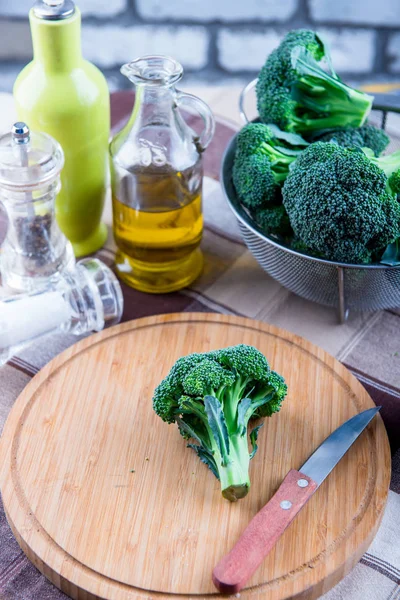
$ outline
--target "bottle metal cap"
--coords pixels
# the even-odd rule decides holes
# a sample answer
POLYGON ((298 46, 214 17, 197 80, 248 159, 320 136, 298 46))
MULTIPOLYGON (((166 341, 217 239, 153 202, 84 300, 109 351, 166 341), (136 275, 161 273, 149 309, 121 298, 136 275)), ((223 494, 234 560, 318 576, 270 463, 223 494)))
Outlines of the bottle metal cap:
POLYGON ((72 0, 37 0, 33 7, 33 12, 36 17, 45 20, 62 20, 71 17, 75 12, 75 6, 72 0))

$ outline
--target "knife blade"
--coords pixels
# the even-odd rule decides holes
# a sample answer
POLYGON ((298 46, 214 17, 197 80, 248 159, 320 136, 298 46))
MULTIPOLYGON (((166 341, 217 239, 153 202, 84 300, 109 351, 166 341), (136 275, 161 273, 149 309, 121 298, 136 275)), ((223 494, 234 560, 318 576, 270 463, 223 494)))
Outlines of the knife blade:
POLYGON ((377 407, 363 411, 342 424, 327 437, 302 466, 299 471, 292 469, 286 476, 275 494, 263 508, 252 519, 231 551, 224 557, 220 561, 214 569, 212 577, 214 584, 221 593, 230 594, 239 592, 254 573, 288 526, 360 435, 374 417, 381 407, 377 407))

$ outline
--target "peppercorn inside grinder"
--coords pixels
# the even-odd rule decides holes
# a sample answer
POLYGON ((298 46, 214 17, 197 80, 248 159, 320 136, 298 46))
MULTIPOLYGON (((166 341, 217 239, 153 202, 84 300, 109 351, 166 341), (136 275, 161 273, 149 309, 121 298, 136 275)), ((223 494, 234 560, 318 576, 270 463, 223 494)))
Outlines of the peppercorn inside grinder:
POLYGON ((35 291, 45 288, 52 281, 56 282, 63 271, 73 268, 76 263, 71 245, 59 229, 55 216, 55 199, 60 187, 60 175, 64 162, 62 147, 51 137, 45 133, 31 132, 25 123, 19 122, 13 125, 11 132, 0 137, 0 200, 5 208, 7 216, 7 231, 0 255, 0 266, 3 285, 15 291, 35 291))

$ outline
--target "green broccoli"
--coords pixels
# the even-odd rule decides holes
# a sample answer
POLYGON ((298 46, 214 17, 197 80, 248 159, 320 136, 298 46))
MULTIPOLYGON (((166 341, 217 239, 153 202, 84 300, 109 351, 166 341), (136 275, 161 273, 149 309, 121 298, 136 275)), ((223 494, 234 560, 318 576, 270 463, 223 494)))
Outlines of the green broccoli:
POLYGON ((388 193, 394 196, 398 195, 400 191, 400 150, 391 154, 380 157, 377 158, 370 153, 368 148, 363 148, 363 152, 368 156, 370 161, 381 169, 387 177, 386 188, 388 193))
POLYGON ((388 156, 376 158, 371 150, 342 147, 335 143, 316 142, 308 147, 295 162, 283 186, 283 203, 289 216, 291 225, 295 234, 311 251, 319 253, 325 258, 346 263, 367 263, 383 252, 387 245, 395 241, 400 236, 400 205, 396 195, 400 178, 400 151, 388 156))
POLYGON ((242 203, 249 209, 258 209, 271 204, 277 204, 281 199, 281 193, 280 189, 287 175, 290 164, 294 161, 308 143, 299 136, 282 132, 275 127, 271 127, 261 123, 249 123, 238 134, 236 144, 236 150, 232 176, 236 191, 242 203))
POLYGON ((352 88, 342 82, 333 69, 329 53, 322 40, 315 32, 307 30, 296 30, 288 33, 277 49, 270 54, 260 72, 256 88, 258 112, 262 121, 266 123, 274 123, 283 130, 297 132, 302 134, 344 127, 358 127, 363 125, 371 109, 373 97, 352 88), (326 72, 320 65, 323 58, 330 72, 326 72))
POLYGON ((194 442, 189 445, 220 481, 223 497, 234 502, 247 494, 250 486, 249 473, 249 462, 257 450, 257 438, 260 424, 249 433, 253 452, 248 449, 247 428, 250 420, 271 415, 279 410, 287 392, 287 387, 282 376, 270 370, 268 362, 264 355, 254 347, 241 344, 236 346, 200 354, 193 354, 181 358, 176 362, 167 376, 156 388, 153 399, 153 407, 158 416, 168 423, 176 422, 183 437, 194 442))
POLYGON ((400 170, 396 170, 396 171, 391 173, 388 179, 388 184, 391 192, 396 195, 398 196, 400 193, 400 170))
POLYGON ((315 251, 310 249, 304 242, 297 237, 293 235, 293 236, 290 240, 290 246, 293 250, 313 256, 321 258, 323 258, 321 254, 321 253, 315 251))
POLYGON ((240 200, 245 207, 249 209, 257 209, 270 204, 274 204, 281 199, 281 189, 275 179, 269 158, 265 155, 257 154, 243 159, 238 157, 234 163, 232 174, 233 181, 235 188, 240 200))
POLYGON ((293 233, 290 224, 289 218, 283 204, 275 206, 269 206, 258 210, 253 214, 253 218, 262 230, 267 234, 278 234, 284 236, 289 235, 293 233))
POLYGON ((366 124, 358 128, 351 128, 328 132, 317 138, 317 140, 326 142, 333 141, 337 142, 339 145, 347 147, 366 147, 371 149, 377 157, 381 155, 391 141, 385 131, 370 124, 366 124))

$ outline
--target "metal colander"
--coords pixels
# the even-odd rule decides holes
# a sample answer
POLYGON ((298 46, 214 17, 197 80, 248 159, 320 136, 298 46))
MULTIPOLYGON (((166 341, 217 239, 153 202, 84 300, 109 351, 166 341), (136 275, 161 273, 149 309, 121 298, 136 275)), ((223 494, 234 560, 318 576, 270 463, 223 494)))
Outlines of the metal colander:
MULTIPOLYGON (((349 310, 368 311, 400 307, 400 266, 385 266, 380 264, 354 265, 315 258, 287 247, 277 236, 267 235, 260 229, 240 203, 235 191, 232 180, 232 169, 236 145, 236 135, 231 141, 224 154, 221 172, 221 181, 227 201, 238 220, 240 230, 246 245, 264 270, 272 277, 295 294, 317 303, 336 308, 342 324, 347 318, 349 310)), ((399 137, 391 135, 390 153, 400 147, 400 100, 390 95, 378 94, 375 98, 374 106, 369 121, 387 130, 389 134, 397 128, 399 137)), ((242 93, 240 107, 243 115, 243 98, 245 93, 255 85, 253 81, 242 93)))

